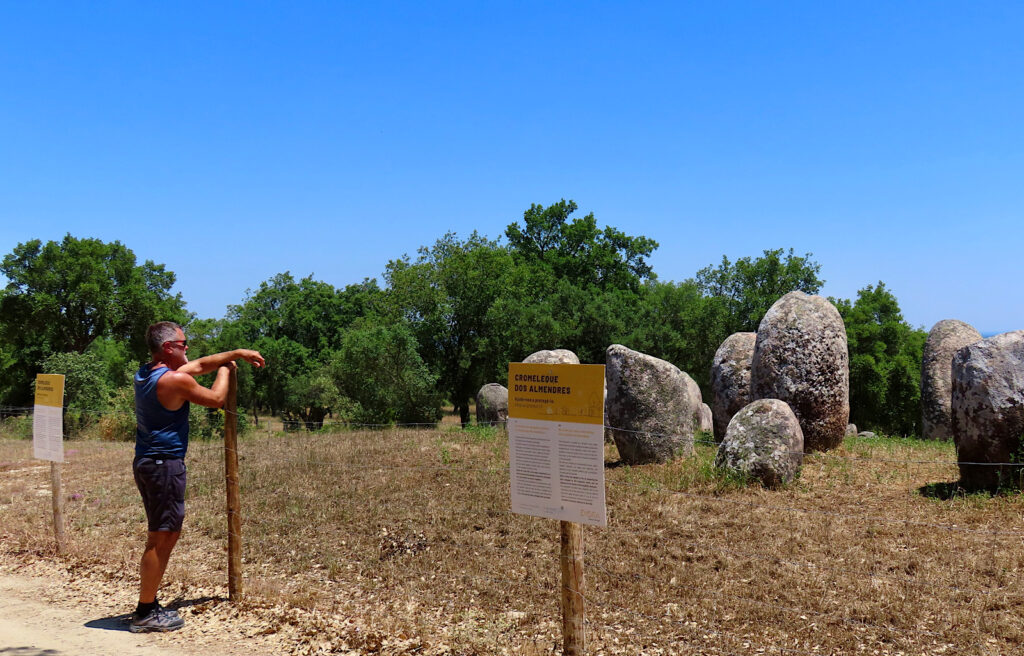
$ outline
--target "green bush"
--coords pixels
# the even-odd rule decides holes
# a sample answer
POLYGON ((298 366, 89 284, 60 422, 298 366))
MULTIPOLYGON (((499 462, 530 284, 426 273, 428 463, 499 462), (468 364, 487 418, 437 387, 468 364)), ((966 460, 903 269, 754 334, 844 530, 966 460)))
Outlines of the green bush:
POLYGON ((0 436, 5 438, 22 439, 31 439, 33 435, 33 419, 30 414, 25 416, 11 416, 0 419, 0 436))
POLYGON ((436 423, 441 417, 441 404, 436 388, 437 377, 429 371, 417 352, 415 338, 404 324, 384 325, 360 320, 344 335, 338 352, 334 354, 328 366, 341 394, 352 402, 343 418, 354 423, 436 423))

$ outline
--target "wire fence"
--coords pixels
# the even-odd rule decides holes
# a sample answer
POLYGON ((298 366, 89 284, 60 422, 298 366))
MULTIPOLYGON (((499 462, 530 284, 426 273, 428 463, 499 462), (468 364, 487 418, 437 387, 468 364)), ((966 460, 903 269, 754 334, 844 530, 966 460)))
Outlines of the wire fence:
MULTIPOLYGON (((950 482, 961 462, 917 456, 896 457, 890 447, 871 452, 872 443, 849 439, 853 449, 805 456, 803 481, 780 492, 717 487, 712 477, 696 484, 685 464, 607 468, 609 527, 587 531, 587 581, 580 593, 587 605, 587 653, 769 654, 922 653, 1011 654, 1024 650, 1024 533, 1022 505, 1017 496, 929 498, 919 492, 927 483, 950 482)), ((459 432, 421 432, 422 425, 379 426, 332 423, 327 428, 352 432, 350 441, 322 431, 242 443, 243 499, 243 539, 261 543, 252 557, 312 586, 341 587, 384 601, 401 616, 401 599, 432 602, 431 620, 455 626, 455 638, 497 654, 508 644, 550 651, 557 613, 557 546, 549 522, 513 514, 508 509, 509 476, 499 432, 484 437, 459 432), (289 557, 288 547, 303 543, 307 552, 289 557)), ((190 481, 197 506, 217 506, 222 446, 212 442, 194 442, 190 451, 190 481)), ((33 465, 26 447, 19 457, 2 456, 0 477, 33 465)), ((68 446, 88 450, 113 449, 130 459, 129 446, 77 442, 68 446)), ((84 488, 87 471, 69 467, 67 489, 84 488)), ((209 539, 225 538, 223 526, 201 523, 194 529, 209 539)), ((382 625, 406 632, 412 620, 382 619, 382 625)), ((697 447, 711 453, 718 443, 697 439, 697 447)), ((32 409, 0 408, 0 418, 19 409, 25 417, 32 409)), ((437 631, 422 617, 420 631, 437 631)))

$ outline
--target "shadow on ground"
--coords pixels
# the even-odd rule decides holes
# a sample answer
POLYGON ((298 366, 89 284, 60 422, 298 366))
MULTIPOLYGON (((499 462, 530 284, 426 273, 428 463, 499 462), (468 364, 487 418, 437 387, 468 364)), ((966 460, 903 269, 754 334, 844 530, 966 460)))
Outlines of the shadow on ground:
POLYGON ((950 500, 956 498, 963 498, 969 493, 956 481, 952 482, 948 482, 930 483, 918 488, 918 492, 924 497, 942 500, 950 500))
MULTIPOLYGON (((127 631, 132 617, 132 612, 88 621, 84 626, 88 628, 116 631, 127 631)), ((228 601, 226 598, 209 596, 188 600, 182 600, 176 599, 166 604, 166 608, 175 610, 212 602, 218 603, 228 601)), ((27 652, 23 654, 19 652, 9 652, 13 656, 39 656, 59 653, 50 651, 42 652, 37 653, 27 652)), ((8 652, 0 648, 0 656, 8 656, 8 652)))
POLYGON ((0 655, 7 656, 61 656, 63 652, 51 649, 40 649, 36 647, 0 647, 0 655))

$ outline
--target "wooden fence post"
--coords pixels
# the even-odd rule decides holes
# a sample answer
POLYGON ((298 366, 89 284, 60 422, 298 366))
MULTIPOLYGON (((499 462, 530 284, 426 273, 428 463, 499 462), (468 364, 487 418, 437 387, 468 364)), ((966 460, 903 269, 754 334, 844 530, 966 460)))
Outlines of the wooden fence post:
POLYGON ((65 554, 65 538, 63 508, 64 504, 62 489, 62 464, 51 460, 52 509, 53 513, 54 533, 56 544, 58 554, 65 554))
POLYGON ((560 521, 561 543, 561 563, 562 585, 561 593, 563 617, 563 653, 568 656, 582 656, 584 652, 584 610, 583 587, 584 583, 582 525, 572 522, 560 521))
POLYGON ((228 542, 228 577, 229 599, 238 602, 242 596, 241 537, 240 496, 239 489, 237 423, 237 371, 231 370, 229 380, 228 396, 224 408, 225 414, 224 433, 225 465, 227 496, 228 542))

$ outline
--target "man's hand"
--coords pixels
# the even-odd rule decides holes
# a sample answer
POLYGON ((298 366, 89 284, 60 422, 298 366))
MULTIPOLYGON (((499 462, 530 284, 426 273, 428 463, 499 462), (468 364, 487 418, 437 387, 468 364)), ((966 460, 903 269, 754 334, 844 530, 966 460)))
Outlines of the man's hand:
POLYGON ((224 368, 229 371, 233 371, 237 370, 237 365, 235 361, 230 361, 219 366, 222 368, 224 368))
POLYGON ((236 352, 241 360, 242 359, 247 361, 252 365, 256 367, 265 367, 265 361, 262 355, 258 351, 247 349, 237 349, 236 352))

